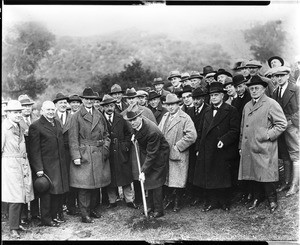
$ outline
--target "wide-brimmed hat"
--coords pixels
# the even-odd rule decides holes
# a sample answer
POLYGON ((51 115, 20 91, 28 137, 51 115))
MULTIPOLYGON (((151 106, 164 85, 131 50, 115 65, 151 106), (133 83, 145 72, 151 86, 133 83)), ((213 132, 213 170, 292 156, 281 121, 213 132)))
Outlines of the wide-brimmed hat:
POLYGON ((245 84, 249 87, 254 85, 258 85, 259 84, 265 87, 269 86, 267 85, 269 84, 265 81, 263 81, 261 77, 257 75, 253 75, 255 76, 252 76, 248 83, 245 84))
POLYGON ((192 98, 203 97, 207 95, 207 94, 201 87, 197 87, 199 88, 194 89, 192 93, 192 98))
POLYGON ((53 102, 54 104, 61 100, 67 100, 67 103, 69 101, 69 97, 64 95, 64 94, 59 92, 59 94, 58 92, 53 100, 53 102))
POLYGON ((148 95, 149 94, 145 91, 143 90, 139 90, 135 93, 137 93, 137 97, 140 97, 142 96, 145 97, 143 96, 147 97, 148 95))
POLYGON ((153 90, 149 92, 149 94, 148 101, 152 100, 152 99, 161 97, 162 96, 155 91, 153 90))
POLYGON ((225 89, 224 91, 223 84, 219 82, 212 82, 210 85, 208 94, 215 93, 227 93, 227 92, 225 89))
POLYGON ((226 77, 225 81, 223 85, 224 89, 227 85, 233 84, 233 79, 230 77, 226 77))
POLYGON ((81 96, 80 96, 81 98, 92 99, 96 99, 97 96, 95 94, 92 88, 90 87, 86 88, 85 88, 81 96))
POLYGON ((203 72, 199 74, 201 74, 204 78, 207 74, 211 73, 215 73, 218 72, 214 70, 212 66, 208 65, 204 67, 203 68, 203 72))
POLYGON ((120 93, 124 93, 124 90, 122 90, 121 86, 117 84, 114 84, 111 88, 111 92, 108 94, 120 93))
POLYGON ((103 97, 102 102, 100 102, 100 105, 106 105, 111 103, 115 103, 116 101, 116 99, 115 99, 111 96, 107 94, 106 93, 103 97))
POLYGON ((282 66, 278 67, 276 67, 272 68, 271 75, 273 76, 278 74, 285 75, 289 74, 291 71, 292 70, 288 67, 282 66))
POLYGON ((243 75, 239 74, 237 75, 232 78, 232 79, 234 87, 238 87, 237 86, 248 81, 248 79, 246 79, 243 75))
POLYGON ((268 59, 268 64, 270 68, 271 66, 271 64, 272 60, 276 59, 280 61, 282 67, 283 65, 284 67, 284 61, 281 57, 277 56, 273 56, 268 59))
POLYGON ((193 79, 197 78, 201 79, 204 77, 199 73, 201 72, 196 71, 192 71, 190 75, 190 79, 193 79))
POLYGON ((132 98, 137 97, 137 93, 135 89, 133 88, 128 89, 130 88, 128 88, 125 93, 124 96, 126 98, 132 98))
POLYGON ((246 62, 245 67, 248 67, 261 68, 262 66, 260 62, 256 60, 250 60, 246 62))
POLYGON ((217 82, 217 77, 220 75, 226 75, 230 77, 232 77, 232 74, 224 69, 220 68, 214 76, 214 78, 217 82))
POLYGON ((192 93, 192 87, 189 85, 185 85, 187 86, 184 86, 182 91, 178 92, 178 96, 181 97, 182 97, 182 94, 188 92, 192 93))
POLYGON ((124 116, 123 116, 125 120, 129 120, 128 121, 132 120, 136 118, 142 114, 143 110, 139 111, 140 110, 128 110, 124 116))
POLYGON ((16 100, 9 100, 7 103, 7 105, 4 110, 5 111, 20 111, 24 110, 24 106, 23 108, 22 105, 20 101, 16 100))
POLYGON ((236 67, 235 71, 236 70, 240 70, 246 68, 247 61, 243 61, 238 65, 240 66, 236 67))
POLYGON ((44 175, 35 179, 33 186, 34 186, 35 191, 39 193, 40 194, 42 194, 46 192, 52 188, 53 184, 50 178, 44 173, 44 175))
POLYGON ((181 100, 176 96, 178 95, 174 94, 170 93, 171 94, 167 94, 166 99, 164 102, 164 104, 173 104, 181 102, 181 100))
POLYGON ((187 72, 185 72, 181 74, 181 81, 179 82, 183 82, 190 79, 190 74, 187 72))
POLYGON ((19 100, 21 104, 24 105, 33 105, 35 102, 30 99, 28 95, 24 94, 25 95, 20 95, 18 98, 18 102, 19 100))
POLYGON ((156 78, 154 78, 153 85, 164 84, 164 82, 162 78, 160 77, 156 78))
POLYGON ((178 77, 181 78, 181 73, 178 71, 171 71, 168 78, 167 79, 169 80, 174 77, 178 77))
POLYGON ((80 95, 75 94, 70 96, 69 97, 69 102, 76 101, 80 102, 81 104, 82 102, 82 101, 80 97, 78 96, 80 95))

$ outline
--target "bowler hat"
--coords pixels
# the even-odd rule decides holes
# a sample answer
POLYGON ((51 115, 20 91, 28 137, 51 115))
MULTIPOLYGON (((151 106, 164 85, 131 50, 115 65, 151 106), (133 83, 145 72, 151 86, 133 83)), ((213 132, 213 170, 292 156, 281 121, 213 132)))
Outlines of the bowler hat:
POLYGON ((192 98, 203 97, 207 95, 207 93, 205 93, 205 92, 201 87, 197 87, 199 88, 194 89, 192 93, 192 98))
POLYGON ((128 121, 132 120, 136 118, 142 114, 143 110, 139 111, 140 110, 128 110, 124 116, 123 116, 125 120, 129 120, 128 121))
POLYGON ((276 67, 272 68, 272 70, 271 75, 273 76, 279 74, 285 75, 290 73, 291 69, 289 67, 281 66, 280 67, 276 67))
POLYGON ((93 89, 90 87, 86 88, 85 88, 81 96, 80 96, 81 98, 92 99, 96 99, 97 96, 95 95, 93 89))
POLYGON ((75 94, 73 96, 72 94, 69 98, 69 102, 76 101, 80 102, 81 104, 82 102, 82 101, 80 97, 78 96, 80 95, 75 94))
POLYGON ((154 78, 153 85, 164 84, 164 82, 162 78, 160 77, 156 78, 154 78))
POLYGON ((120 85, 116 84, 114 84, 111 88, 111 92, 109 94, 121 93, 125 93, 124 92, 121 87, 120 85))
POLYGON ((222 83, 218 82, 213 82, 210 85, 208 94, 209 92, 209 94, 214 93, 225 93, 228 91, 224 90, 223 85, 222 83))
POLYGON ((254 85, 258 85, 259 84, 265 87, 269 86, 268 85, 268 83, 264 81, 263 81, 261 77, 257 75, 253 75, 255 76, 252 76, 248 83, 245 84, 249 87, 254 85))
POLYGON ((185 72, 181 74, 181 81, 179 82, 183 82, 190 79, 190 74, 186 72, 185 72))
POLYGON ((188 92, 192 93, 192 87, 189 85, 185 85, 187 86, 184 86, 182 91, 178 92, 178 96, 181 97, 182 97, 182 94, 188 92))
POLYGON ((39 192, 37 193, 42 194, 46 192, 52 188, 53 184, 50 178, 44 173, 43 176, 36 178, 33 185, 36 192, 39 192))
POLYGON ((164 101, 164 104, 172 104, 179 103, 181 101, 177 96, 177 95, 170 93, 171 94, 167 94, 166 99, 166 101, 164 101))
POLYGON ((149 94, 148 101, 152 100, 152 99, 161 97, 161 95, 156 92, 153 90, 149 92, 149 94))
POLYGON ((260 62, 255 60, 250 60, 246 62, 245 67, 250 67, 248 68, 252 67, 257 68, 261 68, 262 66, 260 62))
POLYGON ((96 96, 95 100, 97 100, 102 101, 102 97, 98 95, 100 94, 98 92, 94 92, 95 96, 96 96))
POLYGON ((126 91, 126 93, 124 95, 125 98, 132 98, 137 97, 137 93, 135 89, 134 88, 130 88, 129 90, 129 87, 126 91))
POLYGON ((22 106, 20 101, 16 100, 9 100, 7 103, 7 105, 4 110, 5 111, 20 111, 24 109, 22 106))
POLYGON ((221 75, 226 75, 230 77, 232 77, 232 74, 227 71, 224 69, 220 68, 214 76, 214 79, 217 81, 218 76, 221 75))
POLYGON ((216 73, 216 71, 214 71, 213 67, 209 65, 204 67, 203 68, 203 73, 200 73, 201 75, 205 77, 207 74, 212 73, 216 73))
POLYGON ((243 75, 239 74, 235 76, 234 76, 232 80, 233 82, 234 87, 238 87, 237 86, 248 81, 248 79, 246 79, 243 75))
POLYGON ((280 61, 282 67, 283 65, 284 67, 284 61, 281 57, 277 56, 273 56, 268 59, 268 64, 270 68, 271 66, 271 64, 272 60, 276 59, 280 61))
POLYGON ((167 79, 169 80, 174 77, 178 77, 181 78, 181 73, 178 71, 171 71, 168 78, 167 79))
POLYGON ((67 103, 69 101, 69 97, 64 95, 61 93, 57 93, 53 101, 53 103, 56 103, 61 100, 67 100, 67 103))
POLYGON ((116 99, 115 99, 111 96, 107 94, 106 93, 103 97, 103 99, 101 103, 100 101, 100 105, 105 105, 116 102, 116 99))
POLYGON ((30 101, 32 100, 27 96, 29 95, 23 94, 25 95, 21 95, 18 97, 18 101, 20 101, 23 107, 23 105, 33 105, 34 103, 34 101, 30 101))

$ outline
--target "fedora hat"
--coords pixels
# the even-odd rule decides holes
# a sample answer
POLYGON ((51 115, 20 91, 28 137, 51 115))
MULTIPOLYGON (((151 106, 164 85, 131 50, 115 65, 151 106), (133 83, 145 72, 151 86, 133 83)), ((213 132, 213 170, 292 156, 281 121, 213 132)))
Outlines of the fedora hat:
POLYGON ((80 96, 81 98, 92 99, 96 99, 97 96, 95 94, 92 88, 90 87, 86 88, 85 88, 81 96, 80 96))
POLYGON ((214 76, 214 78, 217 82, 217 77, 220 75, 226 75, 230 77, 232 77, 232 74, 224 69, 220 68, 214 76))
POLYGON ((137 93, 135 89, 134 88, 130 88, 129 90, 129 87, 126 91, 126 93, 124 95, 125 98, 132 98, 137 97, 137 93))
POLYGON ((249 87, 254 85, 258 85, 259 84, 265 87, 269 86, 268 85, 268 83, 264 81, 263 81, 261 77, 257 75, 253 75, 255 76, 252 76, 248 83, 245 84, 249 87))
POLYGON ((166 99, 164 102, 164 104, 173 104, 181 102, 181 100, 176 96, 178 95, 174 94, 170 93, 171 94, 167 94, 166 99))
POLYGON ((94 92, 95 96, 96 96, 95 100, 97 100, 102 101, 102 97, 100 96, 98 92, 94 92))
POLYGON ((43 176, 36 178, 33 185, 36 192, 39 192, 37 193, 42 194, 46 192, 52 188, 53 184, 50 178, 44 173, 43 176))
POLYGON ((240 66, 237 66, 235 70, 240 70, 245 68, 246 66, 247 61, 243 61, 238 65, 240 66))
POLYGON ((137 97, 141 97, 148 96, 148 93, 145 91, 143 90, 139 90, 135 93, 137 93, 137 97))
POLYGON ((190 74, 186 72, 184 73, 182 73, 181 76, 181 81, 179 82, 182 82, 190 79, 190 74))
POLYGON ((226 77, 223 87, 225 88, 227 85, 233 84, 233 79, 230 77, 226 77))
POLYGON ((28 95, 24 94, 25 95, 21 95, 18 97, 18 101, 20 101, 22 105, 32 105, 36 102, 32 101, 31 100, 28 95))
POLYGON ((203 68, 203 72, 199 74, 201 74, 204 78, 207 74, 212 73, 216 73, 216 71, 214 71, 213 67, 209 65, 204 67, 203 68))
POLYGON ((225 89, 224 91, 223 84, 219 82, 213 82, 210 85, 208 94, 209 92, 209 94, 214 93, 227 93, 227 92, 225 89))
POLYGON ((182 94, 188 92, 192 93, 192 87, 189 85, 185 85, 187 86, 184 86, 182 91, 178 92, 178 96, 181 97, 182 97, 182 94))
POLYGON ((232 78, 232 79, 234 87, 238 87, 237 86, 248 81, 248 79, 246 79, 243 75, 239 74, 237 75, 232 78))
POLYGON ((69 98, 69 102, 76 101, 80 102, 81 104, 82 102, 82 101, 80 97, 78 96, 80 95, 75 94, 73 96, 72 94, 69 98))
POLYGON ((7 103, 6 107, 5 107, 4 111, 21 111, 25 108, 23 106, 22 108, 21 102, 17 100, 9 100, 7 103))
POLYGON ((277 56, 273 56, 269 58, 267 62, 268 62, 269 67, 271 68, 271 64, 272 60, 276 59, 280 61, 282 67, 283 65, 284 67, 284 61, 281 57, 277 56))
POLYGON ((56 103, 61 100, 67 100, 67 103, 69 101, 69 97, 64 95, 63 94, 59 92, 59 94, 58 92, 53 100, 53 103, 56 103))
POLYGON ((199 88, 194 89, 192 93, 192 98, 203 97, 207 95, 207 93, 205 93, 205 92, 201 87, 197 87, 199 88))
POLYGON ((156 92, 153 90, 149 92, 149 94, 148 101, 152 100, 152 99, 161 97, 161 95, 156 92))
POLYGON ((190 79, 194 79, 197 78, 202 79, 203 77, 200 73, 196 71, 192 71, 190 75, 190 79))
POLYGON ((134 119, 136 118, 142 114, 143 110, 139 111, 140 110, 128 110, 124 116, 123 116, 125 120, 129 121, 134 119))
POLYGON ((111 92, 109 94, 121 93, 125 93, 124 92, 121 87, 120 85, 116 84, 114 84, 111 88, 111 92))
POLYGON ((164 82, 162 78, 160 77, 156 78, 154 78, 153 85, 164 84, 164 82))
POLYGON ((116 99, 115 99, 111 96, 109 94, 105 94, 103 97, 102 102, 100 102, 100 105, 105 105, 116 102, 116 99))
POLYGON ((276 67, 272 68, 271 75, 273 76, 278 74, 285 75, 289 74, 291 71, 292 70, 288 67, 282 66, 278 67, 276 67))
POLYGON ((168 78, 167 79, 169 80, 174 77, 178 77, 181 78, 181 73, 178 71, 171 71, 168 78))
POLYGON ((261 68, 262 66, 260 62, 256 60, 250 60, 246 62, 245 67, 248 67, 261 68))

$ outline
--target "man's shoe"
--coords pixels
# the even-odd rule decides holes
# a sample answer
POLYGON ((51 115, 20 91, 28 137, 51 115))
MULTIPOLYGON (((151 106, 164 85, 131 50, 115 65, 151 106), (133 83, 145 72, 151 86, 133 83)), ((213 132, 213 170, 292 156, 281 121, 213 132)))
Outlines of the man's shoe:
POLYGON ((29 230, 27 229, 21 225, 19 225, 19 229, 17 230, 25 232, 29 230))
POLYGON ((128 208, 129 207, 135 209, 139 209, 139 208, 134 202, 130 202, 126 204, 128 208))
POLYGON ((20 237, 20 236, 17 230, 11 230, 10 233, 10 238, 13 239, 19 239, 20 237))
POLYGON ((91 217, 87 216, 83 217, 82 218, 82 222, 85 223, 94 223, 94 221, 91 217))
POLYGON ((101 214, 97 213, 99 212, 93 211, 90 213, 90 217, 97 218, 101 218, 102 217, 101 214))
POLYGON ((44 226, 55 227, 59 227, 60 226, 59 223, 52 221, 48 222, 50 223, 43 223, 43 222, 38 225, 40 226, 44 226))
POLYGON ((150 217, 154 218, 158 218, 164 216, 164 213, 162 212, 154 212, 150 217))
POLYGON ((272 213, 278 208, 278 204, 275 202, 270 202, 270 213, 272 213))
POLYGON ((30 222, 28 218, 23 218, 25 219, 21 219, 21 224, 24 225, 28 225, 30 222))
POLYGON ((116 207, 117 207, 117 203, 115 202, 116 203, 111 203, 105 208, 109 209, 112 209, 116 207))
POLYGON ((286 194, 286 197, 296 194, 298 192, 299 188, 297 184, 292 184, 289 190, 286 194))
POLYGON ((195 206, 200 203, 200 199, 198 198, 194 199, 190 204, 190 206, 195 206))
POLYGON ((248 210, 250 210, 254 209, 259 206, 260 203, 258 199, 255 199, 252 203, 248 208, 248 210))
POLYGON ((281 192, 286 190, 289 189, 289 183, 284 183, 284 184, 280 186, 280 187, 276 189, 277 192, 281 192))

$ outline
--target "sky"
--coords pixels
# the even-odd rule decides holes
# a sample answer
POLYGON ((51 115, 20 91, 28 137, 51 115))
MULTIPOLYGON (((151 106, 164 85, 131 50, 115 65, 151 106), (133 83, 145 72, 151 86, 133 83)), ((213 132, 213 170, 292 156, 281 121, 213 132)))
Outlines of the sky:
POLYGON ((57 35, 82 36, 98 35, 134 27, 151 32, 180 33, 188 30, 193 31, 195 28, 204 27, 224 26, 224 28, 242 28, 258 21, 263 22, 274 19, 283 19, 287 25, 287 31, 294 33, 299 33, 300 13, 299 3, 294 0, 290 1, 273 1, 270 6, 168 6, 155 4, 148 6, 135 6, 73 5, 3 5, 3 27, 5 28, 12 25, 15 21, 39 21, 44 23, 50 31, 57 35))

